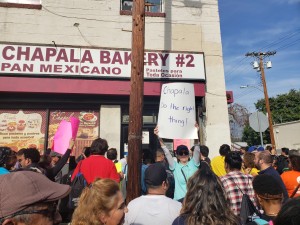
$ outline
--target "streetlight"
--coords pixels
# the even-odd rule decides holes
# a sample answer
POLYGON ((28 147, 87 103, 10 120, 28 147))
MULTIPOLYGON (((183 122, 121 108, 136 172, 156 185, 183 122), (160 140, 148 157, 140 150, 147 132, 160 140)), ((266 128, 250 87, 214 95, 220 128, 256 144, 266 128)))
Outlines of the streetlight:
MULTIPOLYGON (((266 109, 268 114, 268 118, 270 134, 271 142, 273 149, 276 149, 274 134, 273 127, 271 110, 270 109, 269 100, 266 83, 264 69, 264 65, 266 65, 266 67, 267 69, 272 68, 272 65, 270 61, 265 64, 264 61, 263 62, 264 57, 268 57, 276 54, 276 51, 272 51, 274 52, 265 52, 267 53, 257 52, 247 53, 246 56, 250 56, 255 57, 258 59, 259 59, 259 67, 261 74, 261 79, 263 86, 263 90, 264 92, 266 109)), ((257 65, 255 64, 257 63, 253 63, 253 67, 255 70, 254 64, 257 65)))
POLYGON ((248 85, 243 85, 239 87, 242 88, 250 88, 248 87, 253 88, 254 88, 262 92, 265 92, 263 90, 256 86, 248 85))

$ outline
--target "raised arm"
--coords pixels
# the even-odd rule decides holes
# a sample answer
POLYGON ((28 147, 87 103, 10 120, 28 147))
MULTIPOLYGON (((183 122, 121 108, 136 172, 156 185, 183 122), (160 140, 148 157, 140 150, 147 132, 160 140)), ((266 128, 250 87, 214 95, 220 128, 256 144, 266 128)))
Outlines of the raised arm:
POLYGON ((154 134, 156 134, 160 143, 161 147, 162 148, 164 152, 169 165, 170 169, 173 169, 174 167, 174 161, 172 156, 169 150, 165 145, 162 139, 162 138, 159 137, 159 131, 157 125, 156 128, 154 130, 154 134))
POLYGON ((196 165, 199 165, 200 161, 200 146, 199 145, 195 145, 193 156, 194 161, 196 165))

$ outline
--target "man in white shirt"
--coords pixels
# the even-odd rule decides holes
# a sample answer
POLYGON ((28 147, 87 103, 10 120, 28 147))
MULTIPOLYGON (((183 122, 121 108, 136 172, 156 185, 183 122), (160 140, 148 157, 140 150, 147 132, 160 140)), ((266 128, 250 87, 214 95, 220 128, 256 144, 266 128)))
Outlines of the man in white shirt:
POLYGON ((171 225, 175 218, 179 215, 181 208, 181 203, 180 203, 165 196, 166 192, 168 188, 167 177, 167 173, 164 166, 160 163, 156 163, 151 165, 146 169, 145 174, 145 181, 147 188, 147 195, 142 196, 131 201, 128 206, 128 212, 125 216, 125 225, 151 225, 156 224, 171 225))

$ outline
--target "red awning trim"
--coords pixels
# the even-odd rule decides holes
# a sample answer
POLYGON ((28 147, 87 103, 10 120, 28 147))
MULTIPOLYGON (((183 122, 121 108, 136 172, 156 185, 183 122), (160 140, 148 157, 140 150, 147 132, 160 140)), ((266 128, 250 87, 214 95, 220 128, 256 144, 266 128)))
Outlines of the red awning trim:
MULTIPOLYGON (((0 77, 0 92, 9 92, 32 93, 57 93, 80 94, 92 94, 115 95, 130 95, 130 81, 110 80, 94 80, 72 79, 50 78, 13 77, 0 77)), ((154 82, 144 81, 144 96, 159 96, 161 91, 161 85, 169 82, 154 82)), ((195 96, 200 97, 205 96, 205 83, 199 83, 201 82, 194 83, 195 91, 195 96)))

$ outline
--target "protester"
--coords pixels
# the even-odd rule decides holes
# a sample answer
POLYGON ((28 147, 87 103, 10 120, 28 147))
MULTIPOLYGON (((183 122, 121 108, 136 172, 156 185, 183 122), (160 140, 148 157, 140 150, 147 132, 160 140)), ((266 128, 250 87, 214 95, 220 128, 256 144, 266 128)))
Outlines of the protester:
POLYGON ((231 209, 235 215, 239 216, 240 214, 242 200, 243 194, 247 194, 250 198, 252 202, 256 205, 255 201, 254 192, 252 185, 252 181, 253 177, 251 175, 245 174, 241 172, 242 163, 242 159, 239 152, 229 152, 225 157, 225 169, 227 173, 226 175, 220 178, 225 190, 226 195, 229 200, 231 209))
POLYGON ((128 212, 125 217, 125 225, 149 225, 156 224, 171 225, 173 221, 179 214, 182 204, 165 196, 168 186, 167 177, 167 173, 164 166, 160 163, 154 163, 156 164, 149 165, 145 172, 145 181, 147 188, 147 195, 142 196, 131 201, 128 206, 128 212))
MULTIPOLYGON (((266 220, 265 221, 267 225, 269 221, 275 220, 274 219, 277 215, 281 207, 283 199, 283 191, 280 185, 276 179, 272 176, 267 174, 263 174, 255 177, 253 181, 253 189, 254 187, 255 196, 258 201, 264 212, 261 216, 260 214, 260 219, 266 220)), ((246 224, 249 225, 258 225, 255 221, 259 218, 250 218, 250 222, 246 224)), ((281 225, 285 225, 287 224, 283 224, 281 225)))
POLYGON ((242 159, 244 156, 244 155, 247 151, 247 147, 241 146, 240 148, 240 152, 242 159))
POLYGON ((40 152, 35 148, 22 148, 24 149, 20 149, 17 153, 17 158, 22 170, 23 169, 30 170, 41 173, 45 175, 46 173, 46 171, 41 167, 38 164, 40 160, 40 152))
POLYGON ((284 200, 285 202, 288 198, 288 194, 284 184, 279 174, 272 166, 273 161, 273 157, 272 156, 268 150, 264 150, 266 151, 257 152, 255 155, 255 159, 254 160, 256 168, 260 170, 259 174, 268 174, 272 176, 278 181, 280 185, 283 190, 284 198, 284 200))
POLYGON ((15 153, 8 147, 0 147, 0 175, 3 175, 9 173, 9 171, 13 169, 16 162, 17 161, 15 153))
POLYGON ((300 199, 299 197, 297 198, 288 200, 282 207, 274 221, 274 225, 299 225, 300 223, 300 199))
POLYGON ((288 164, 289 150, 288 148, 281 148, 281 156, 280 154, 277 158, 276 165, 276 170, 277 170, 279 174, 281 174, 285 171, 289 170, 288 164))
POLYGON ((243 159, 243 163, 242 167, 243 171, 245 174, 249 174, 253 176, 259 175, 258 174, 259 170, 255 167, 254 158, 255 160, 255 154, 247 152, 244 155, 243 159))
POLYGON ((228 202, 226 198, 225 192, 219 179, 210 169, 208 165, 204 163, 205 164, 201 164, 201 168, 189 179, 187 187, 187 193, 183 203, 183 206, 180 213, 180 216, 174 220, 173 225, 182 225, 211 224, 220 225, 218 224, 227 225, 239 225, 239 219, 230 209, 228 202))
POLYGON ((107 158, 112 161, 115 165, 117 172, 120 176, 121 181, 124 178, 124 174, 122 172, 122 166, 121 161, 120 163, 117 159, 118 154, 117 153, 117 149, 115 148, 112 148, 108 149, 108 150, 106 154, 107 158))
POLYGON ((108 145, 106 140, 101 138, 97 138, 97 139, 93 141, 91 147, 90 151, 91 155, 87 158, 79 162, 77 166, 72 175, 71 181, 72 180, 74 180, 75 176, 80 172, 82 173, 88 184, 90 184, 97 178, 109 178, 114 180, 118 183, 120 181, 120 177, 113 162, 110 160, 105 158, 104 156, 106 152, 108 149, 108 145))
POLYGON ((298 185, 300 184, 300 150, 290 150, 289 153, 289 159, 288 159, 291 165, 292 170, 290 171, 283 172, 281 175, 282 180, 287 190, 289 196, 290 198, 294 191, 296 191, 294 196, 296 197, 300 196, 300 189, 298 185), (298 187, 298 190, 295 189, 298 187))
POLYGON ((5 225, 45 225, 60 224, 60 217, 56 207, 56 201, 69 194, 70 186, 56 183, 51 181, 42 174, 31 171, 18 171, 6 175, 0 176, 0 194, 1 198, 0 205, 0 224, 5 225))
POLYGON ((189 149, 184 145, 179 145, 176 150, 176 153, 178 162, 175 162, 172 157, 169 150, 168 150, 163 141, 159 136, 159 131, 157 126, 154 131, 158 138, 161 146, 164 152, 168 162, 170 170, 173 172, 175 181, 175 186, 174 199, 177 200, 182 200, 184 197, 186 193, 186 185, 189 178, 197 171, 200 164, 200 151, 199 146, 196 146, 194 152, 193 157, 191 160, 189 157, 189 149))
POLYGON ((206 162, 209 166, 211 162, 211 161, 209 157, 208 158, 209 152, 209 148, 205 145, 200 145, 200 161, 203 162, 201 161, 206 162))
POLYGON ((164 167, 167 173, 168 188, 166 192, 166 196, 173 199, 174 198, 175 182, 174 176, 172 172, 169 168, 169 166, 166 160, 164 152, 161 148, 158 148, 156 151, 156 157, 155 162, 161 163, 164 167))
POLYGON ((79 203, 73 214, 71 225, 117 225, 122 224, 124 220, 125 214, 128 211, 118 184, 116 181, 109 179, 98 179, 89 186, 85 188, 80 196, 79 203))
POLYGON ((219 153, 220 155, 215 157, 211 160, 211 164, 212 170, 216 175, 220 177, 226 175, 225 167, 225 163, 224 161, 226 154, 230 152, 230 146, 226 144, 222 144, 219 149, 219 153))

